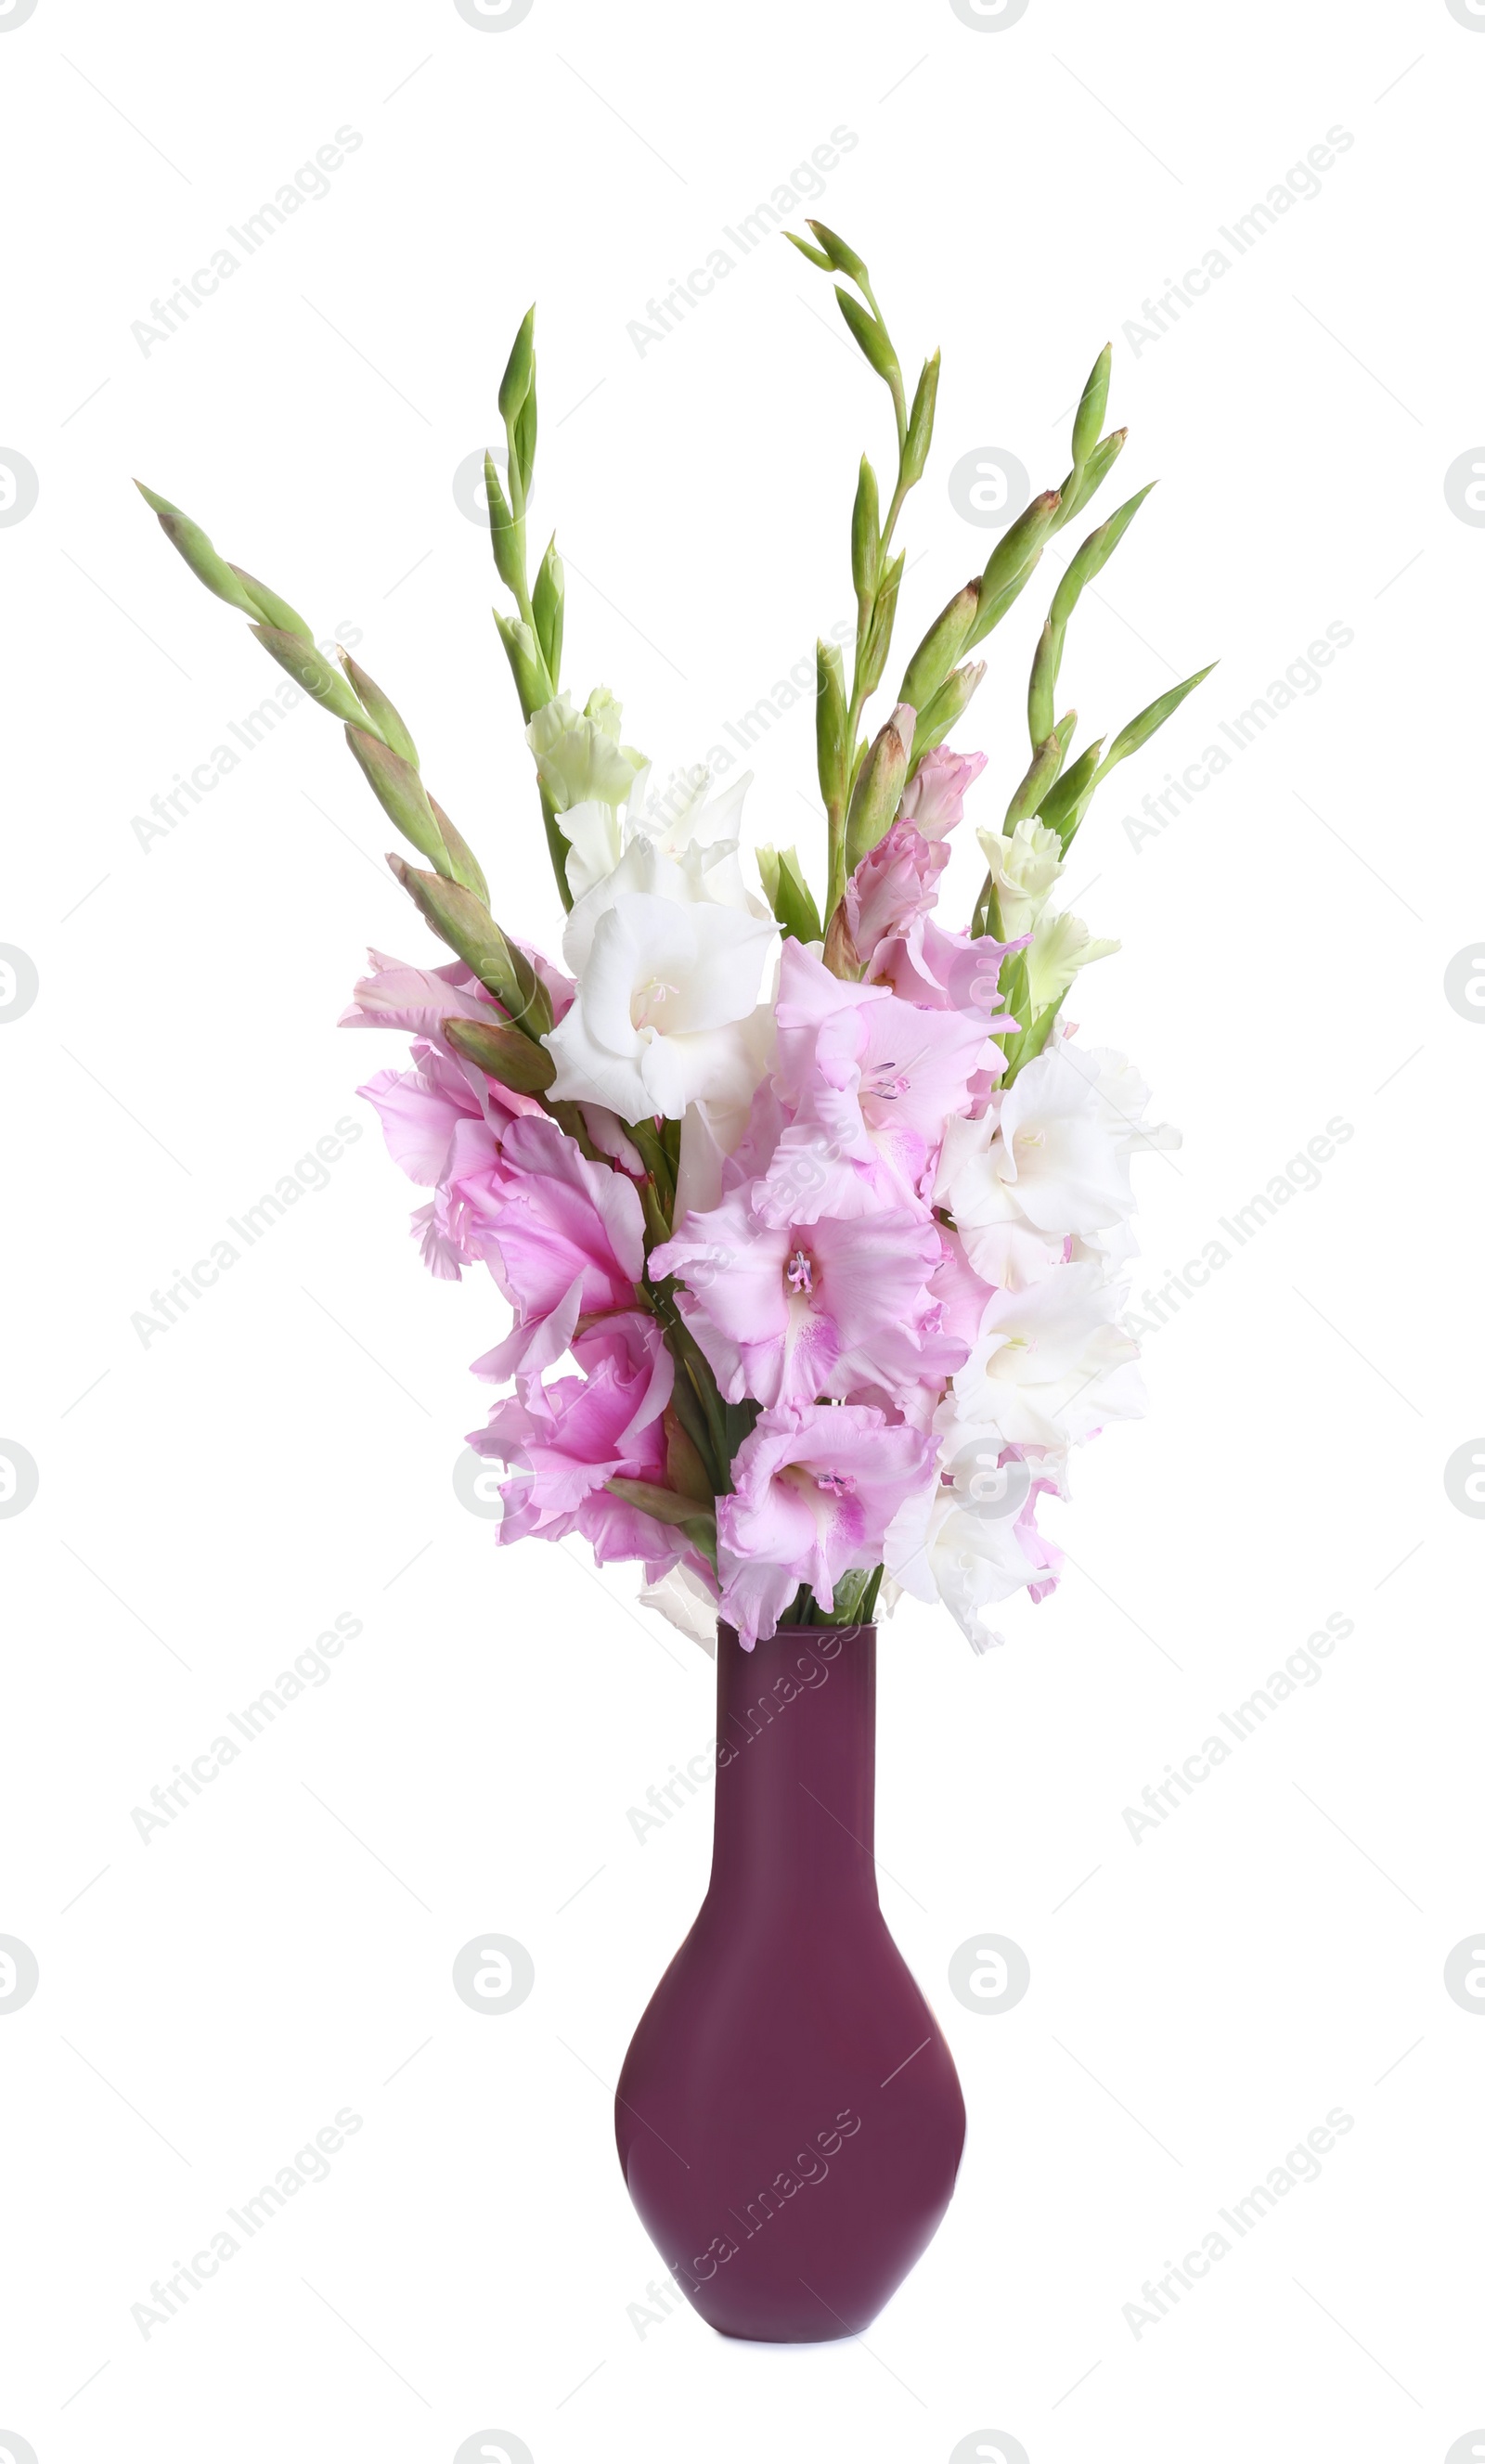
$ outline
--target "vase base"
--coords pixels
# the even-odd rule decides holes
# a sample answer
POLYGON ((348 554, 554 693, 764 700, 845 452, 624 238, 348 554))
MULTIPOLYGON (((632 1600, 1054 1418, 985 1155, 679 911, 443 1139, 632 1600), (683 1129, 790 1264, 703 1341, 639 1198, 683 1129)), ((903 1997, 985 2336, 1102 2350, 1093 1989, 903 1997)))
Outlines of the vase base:
POLYGON ((733 2329, 707 2321, 716 2333, 729 2341, 742 2343, 764 2349, 775 2349, 783 2345, 813 2345, 831 2342, 851 2340, 865 2330, 844 2327, 832 2327, 821 2333, 801 2329, 790 2332, 766 2335, 744 2329, 733 2329))

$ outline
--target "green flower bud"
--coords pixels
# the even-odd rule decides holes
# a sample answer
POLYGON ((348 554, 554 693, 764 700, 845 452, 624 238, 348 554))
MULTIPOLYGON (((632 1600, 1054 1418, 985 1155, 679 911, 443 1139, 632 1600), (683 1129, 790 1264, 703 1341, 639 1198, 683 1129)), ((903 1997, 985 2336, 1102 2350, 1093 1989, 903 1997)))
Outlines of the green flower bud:
POLYGON ((890 564, 877 591, 861 656, 860 687, 863 698, 876 690, 885 669, 895 620, 897 602, 905 562, 905 552, 901 552, 890 564))
POLYGON ((983 680, 986 671, 985 662, 969 662, 956 669, 945 681, 926 709, 919 715, 913 740, 912 764, 915 769, 924 754, 944 740, 955 725, 983 680))
POLYGON ((865 263, 847 243, 828 226, 811 218, 807 218, 807 226, 813 234, 824 255, 824 261, 831 269, 844 274, 865 291, 869 286, 868 270, 865 263))
POLYGON ((1065 850, 1071 844, 1097 781, 1099 758, 1104 740, 1100 738, 1088 748, 1075 762, 1059 775, 1038 807, 1037 818, 1046 825, 1057 831, 1065 850))
POLYGON ((559 687, 565 614, 565 571, 557 552, 554 534, 543 556, 533 592, 533 612, 537 635, 546 671, 554 693, 559 687))
POLYGON ((470 848, 436 799, 430 796, 429 802, 441 834, 446 861, 436 862, 438 870, 469 891, 486 907, 489 903, 488 888, 481 869, 470 848))
POLYGON ((542 1044, 533 1042, 514 1026, 455 1016, 443 1020, 443 1031, 450 1045, 501 1084, 521 1093, 540 1094, 552 1084, 556 1074, 556 1064, 542 1044))
POLYGON ((863 454, 852 517, 852 576, 858 601, 869 602, 875 592, 878 577, 880 555, 879 495, 875 470, 863 454))
POLYGON ((987 561, 980 582, 979 611, 965 646, 971 648, 987 635, 1029 578, 1047 537, 1055 525, 1061 501, 1058 492, 1052 489, 1036 497, 1004 535, 987 561))
POLYGON ((534 712, 545 706, 554 696, 536 636, 522 621, 493 611, 497 627, 506 652, 521 702, 523 717, 529 720, 534 712))
POLYGON ((255 623, 250 628, 264 647, 302 689, 345 724, 379 734, 376 724, 361 705, 344 675, 311 643, 266 624, 255 623))
POLYGON ((218 553, 205 532, 191 518, 136 479, 134 484, 157 517, 163 532, 199 580, 217 596, 252 618, 262 612, 232 566, 218 553))
POLYGON ((885 329, 853 297, 837 285, 835 296, 848 329, 871 366, 893 389, 896 396, 901 393, 901 373, 898 359, 885 329))
POLYGON ((346 742, 382 807, 404 836, 441 872, 449 869, 442 833, 422 781, 409 761, 367 733, 363 725, 348 723, 345 728, 346 742))
POLYGON ((492 549, 497 571, 519 604, 524 594, 525 579, 521 531, 501 484, 498 469, 488 450, 485 456, 484 473, 492 549))
POLYGON ((814 266, 823 270, 831 270, 831 261, 824 252, 802 239, 792 232, 787 231, 783 234, 790 244, 814 266))
POLYGON ((1047 793, 1056 779, 1064 755, 1063 744, 1054 731, 1035 750, 1030 766, 1008 806, 1004 825, 1004 834, 1009 836, 1018 821, 1036 815, 1047 793))
POLYGON ((389 854, 387 860, 395 878, 407 890, 434 933, 452 949, 529 1037, 537 1039, 552 1024, 549 1001, 528 960, 508 940, 482 904, 472 892, 451 880, 412 869, 402 858, 389 854))
POLYGON ((979 609, 980 583, 975 578, 955 595, 937 618, 913 655, 903 678, 898 697, 916 710, 924 710, 950 671, 969 637, 979 609))
POLYGON ((849 785, 849 767, 852 749, 848 741, 848 714, 843 659, 840 646, 818 640, 816 650, 817 697, 816 702, 817 768, 822 796, 829 811, 838 812, 844 808, 849 785))
POLYGON ((1099 436, 1108 396, 1113 345, 1107 344, 1099 355, 1086 382, 1075 418, 1072 446, 1074 470, 1080 476, 1099 436))
POLYGON ((907 780, 909 753, 916 715, 909 706, 899 704, 875 739, 864 759, 853 796, 847 825, 845 860, 848 875, 881 839, 895 819, 907 780))
POLYGON ((923 365, 910 413, 902 455, 902 477, 909 484, 916 483, 922 475, 931 445, 942 354, 936 350, 923 365))
POLYGON ((507 428, 513 424, 531 388, 534 370, 534 322, 536 311, 534 304, 528 311, 516 336, 500 384, 498 400, 500 416, 507 428))
POLYGON ((377 685, 344 649, 337 654, 362 707, 379 731, 383 743, 415 770, 418 766, 418 756, 411 737, 395 707, 377 685))

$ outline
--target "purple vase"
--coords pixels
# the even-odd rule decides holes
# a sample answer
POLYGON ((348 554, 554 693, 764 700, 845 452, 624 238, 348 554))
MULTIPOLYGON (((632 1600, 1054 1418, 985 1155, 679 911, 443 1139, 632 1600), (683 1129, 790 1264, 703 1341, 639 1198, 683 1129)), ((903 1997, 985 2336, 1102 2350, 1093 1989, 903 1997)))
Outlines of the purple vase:
POLYGON ((864 2330, 927 2246, 951 2198, 964 2138, 964 2107, 950 2052, 879 1911, 874 1859, 875 1633, 873 1627, 786 1629, 749 1654, 724 1625, 718 1643, 718 1742, 713 1864, 705 1902, 640 2019, 617 2085, 615 2132, 626 2183, 644 2224, 694 2307, 721 2334, 771 2342, 826 2342, 864 2330))

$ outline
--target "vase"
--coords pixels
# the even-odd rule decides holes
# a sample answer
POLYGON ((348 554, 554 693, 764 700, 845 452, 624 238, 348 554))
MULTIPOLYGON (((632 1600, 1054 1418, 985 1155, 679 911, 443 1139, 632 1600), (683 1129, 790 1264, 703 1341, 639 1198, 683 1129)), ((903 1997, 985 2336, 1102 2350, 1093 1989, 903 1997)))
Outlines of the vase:
POLYGON ((856 2334, 870 2323, 927 2246, 951 2198, 964 2138, 964 2107, 950 2051, 880 1912, 874 1858, 875 1628, 787 1628, 747 1652, 725 1625, 718 1634, 716 1789, 712 1870, 703 1904, 639 2021, 618 2082, 615 2110, 619 2160, 634 2205, 670 2271, 702 2319, 725 2336, 776 2343, 826 2342, 856 2334))

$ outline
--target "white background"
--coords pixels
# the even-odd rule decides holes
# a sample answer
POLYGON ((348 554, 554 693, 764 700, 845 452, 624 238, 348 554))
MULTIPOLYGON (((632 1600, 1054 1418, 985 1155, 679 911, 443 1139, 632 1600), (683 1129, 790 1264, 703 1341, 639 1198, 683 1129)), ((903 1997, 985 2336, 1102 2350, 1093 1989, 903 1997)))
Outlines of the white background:
MULTIPOLYGON (((0 442, 39 474, 35 510, 0 533, 9 847, 0 936, 35 961, 39 997, 4 1030, 9 1340, 0 1431, 40 1467, 35 1502, 5 1524, 0 1927, 36 1953, 40 1989, 0 2023, 4 2166, 0 2427, 48 2464, 87 2457, 432 2459, 499 2428, 543 2464, 605 2455, 945 2460, 975 2431, 1009 2433, 1032 2459, 1440 2459, 1483 2421, 1480 2020, 1444 1991, 1444 1959, 1481 1921, 1479 1530, 1445 1495, 1444 1463, 1485 1427, 1478 1286, 1479 1036, 1444 998, 1445 966, 1485 925, 1476 716, 1483 534, 1446 504, 1444 472, 1485 435, 1475 250, 1485 36, 1439 0, 1208 10, 1047 0, 985 32, 938 0, 703 10, 539 0, 521 24, 477 31, 446 0, 264 0, 250 11, 42 0, 0 35, 7 341, 0 442), (404 1230, 413 1198, 351 1091, 400 1042, 333 1031, 366 942, 424 960, 432 947, 380 862, 390 835, 328 721, 307 705, 147 852, 132 825, 276 681, 240 622, 191 581, 127 484, 138 472, 328 632, 344 621, 415 730, 431 786, 481 853, 506 919, 554 947, 558 922, 480 534, 453 499, 455 467, 497 432, 495 388, 519 317, 540 299, 540 514, 568 555, 568 675, 622 692, 631 737, 665 763, 698 758, 849 610, 846 524, 857 451, 888 459, 882 392, 843 344, 827 284, 779 241, 756 249, 670 337, 639 353, 625 327, 840 127, 857 138, 814 207, 866 253, 905 358, 944 345, 936 463, 908 511, 902 649, 988 547, 948 501, 952 463, 998 445, 1054 485, 1080 380, 1112 335, 1123 484, 1163 483, 1075 622, 1064 673, 1094 732, 1218 654, 1217 675, 1093 807, 1071 886, 1122 950, 1079 989, 1084 1032, 1134 1054, 1186 1145, 1140 1167, 1151 1288, 1339 1116, 1351 1139, 1146 1346, 1151 1413, 1082 1458, 1064 1589, 975 1662, 946 1617, 909 1608, 883 1640, 879 1843, 886 1914, 950 2035, 971 2118, 958 2196, 931 2252, 860 2343, 786 2351, 727 2344, 680 2305, 644 2321, 658 2265, 618 2175, 608 2095, 634 2022, 705 1886, 706 1806, 636 1841, 627 1812, 710 1735, 710 1663, 632 1607, 635 1573, 534 1547, 500 1557, 450 1475, 486 1399, 466 1368, 504 1329, 493 1290, 428 1280, 404 1230), (344 1612, 365 1632, 211 1790, 144 1845, 132 1811, 344 1612), (147 2340, 130 2308, 346 2105, 364 2127, 281 2215, 147 2340), (1334 1613, 1355 1632, 1220 1771, 1137 1845, 1122 1814, 1334 1613), (143 352, 130 325, 344 125, 364 139, 330 182, 171 338, 143 352), (1335 2106, 1355 2119, 1323 2167, 1138 2338, 1122 2311, 1335 2106), (361 1141, 168 1331, 143 1344, 130 1318, 349 1113, 361 1141), (1135 849, 1121 823, 1337 623, 1355 640, 1164 833, 1135 849), (538 1983, 519 2012, 477 2017, 451 1990, 453 1956, 483 1926, 528 1946, 538 1983), (1024 1946, 1033 1984, 1014 2013, 977 2015, 947 1992, 948 1957, 979 1927, 1024 1946), (1339 126, 1355 142, 1241 258, 1217 236, 1339 126), (1122 328, 1212 246, 1232 268, 1156 341, 1122 328)), ((991 751, 975 818, 994 820, 1019 772, 1041 577, 1003 629, 959 743, 991 751)), ((758 745, 753 833, 815 848, 809 695, 758 745)), ((963 848, 944 911, 960 921, 979 869, 963 848)))

